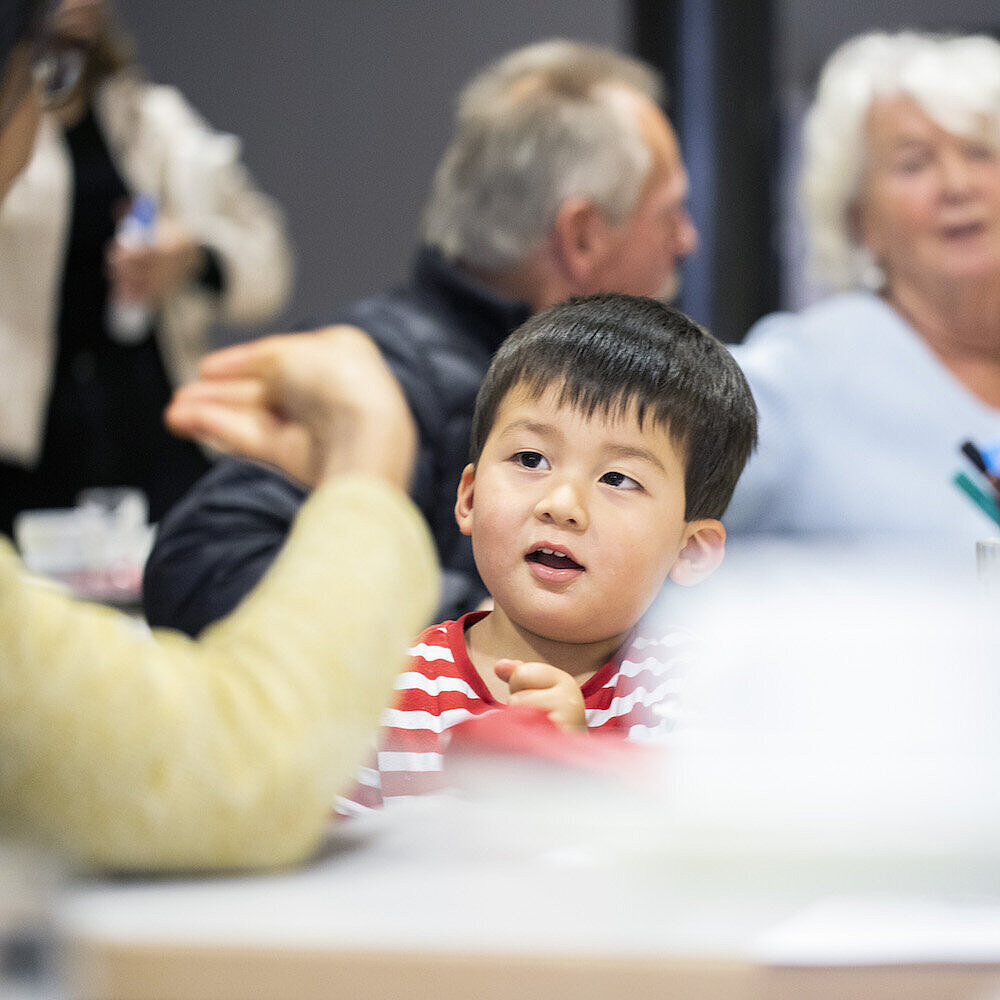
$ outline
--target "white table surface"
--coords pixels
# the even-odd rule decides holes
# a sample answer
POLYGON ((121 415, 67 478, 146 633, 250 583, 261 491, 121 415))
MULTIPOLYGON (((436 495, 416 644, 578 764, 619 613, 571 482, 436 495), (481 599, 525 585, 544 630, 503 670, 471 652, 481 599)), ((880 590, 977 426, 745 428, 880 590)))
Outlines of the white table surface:
POLYGON ((107 879, 76 883, 59 904, 58 921, 66 947, 65 980, 68 996, 97 1000, 224 1000, 239 997, 552 997, 696 997, 701 998, 906 996, 908 1000, 1000 997, 1000 898, 929 892, 927 886, 879 885, 865 891, 865 879, 856 877, 831 897, 838 880, 799 876, 807 869, 769 870, 768 864, 729 857, 716 871, 665 852, 610 850, 601 836, 566 837, 555 847, 542 828, 525 827, 525 837, 512 836, 502 819, 486 834, 492 814, 444 800, 430 801, 339 830, 316 861, 297 871, 259 876, 176 879, 107 879))

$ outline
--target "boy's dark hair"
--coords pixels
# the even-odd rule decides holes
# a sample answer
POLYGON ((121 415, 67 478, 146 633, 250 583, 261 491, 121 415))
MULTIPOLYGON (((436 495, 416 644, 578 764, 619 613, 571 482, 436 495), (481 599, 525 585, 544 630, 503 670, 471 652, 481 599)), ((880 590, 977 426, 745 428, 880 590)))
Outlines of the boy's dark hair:
POLYGON ((551 387, 558 387, 558 400, 588 415, 623 413, 634 403, 640 424, 649 416, 666 429, 685 458, 686 521, 723 515, 743 468, 757 441, 757 409, 744 375, 724 344, 681 312, 652 299, 619 294, 604 294, 574 298, 537 314, 510 335, 498 351, 478 393, 472 425, 471 461, 477 464, 501 402, 518 385, 540 396, 551 387))

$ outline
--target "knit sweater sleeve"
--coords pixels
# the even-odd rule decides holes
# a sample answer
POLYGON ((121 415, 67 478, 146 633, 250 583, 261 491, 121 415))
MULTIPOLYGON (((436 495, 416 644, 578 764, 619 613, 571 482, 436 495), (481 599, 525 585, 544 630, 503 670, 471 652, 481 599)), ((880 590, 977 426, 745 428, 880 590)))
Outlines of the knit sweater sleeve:
POLYGON ((424 523, 409 501, 380 483, 349 476, 317 489, 301 510, 289 540, 266 577, 231 614, 194 641, 171 630, 151 631, 110 609, 82 604, 27 580, 6 543, 0 549, 0 819, 6 828, 50 843, 80 863, 117 869, 184 870, 278 866, 302 859, 317 847, 333 803, 369 746, 410 640, 424 625, 437 600, 438 575, 433 548, 424 523), (344 530, 327 531, 332 521, 344 530))

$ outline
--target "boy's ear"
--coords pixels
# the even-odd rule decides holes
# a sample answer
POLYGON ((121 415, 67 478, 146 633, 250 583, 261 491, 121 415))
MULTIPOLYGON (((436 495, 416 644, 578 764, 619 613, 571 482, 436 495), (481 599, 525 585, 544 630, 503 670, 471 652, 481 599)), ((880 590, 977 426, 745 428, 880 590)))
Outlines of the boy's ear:
POLYGON ((686 537, 678 556, 668 575, 674 582, 684 586, 691 586, 707 578, 719 565, 724 557, 726 532, 721 522, 715 519, 702 519, 688 523, 686 537))
POLYGON ((474 492, 475 466, 470 463, 464 469, 458 486, 455 513, 456 520, 462 534, 471 536, 472 528, 472 516, 474 492))

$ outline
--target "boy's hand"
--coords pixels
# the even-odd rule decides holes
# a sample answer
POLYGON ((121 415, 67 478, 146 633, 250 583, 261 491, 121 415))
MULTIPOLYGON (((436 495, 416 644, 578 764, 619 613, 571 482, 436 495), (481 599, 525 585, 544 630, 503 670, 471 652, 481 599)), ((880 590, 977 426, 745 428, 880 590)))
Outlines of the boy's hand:
POLYGON ((570 674, 549 664, 538 662, 526 662, 506 659, 498 662, 494 668, 497 676, 508 684, 510 691, 509 704, 514 705, 530 705, 543 710, 556 725, 567 730, 586 729, 586 722, 584 700, 578 683, 570 674))

